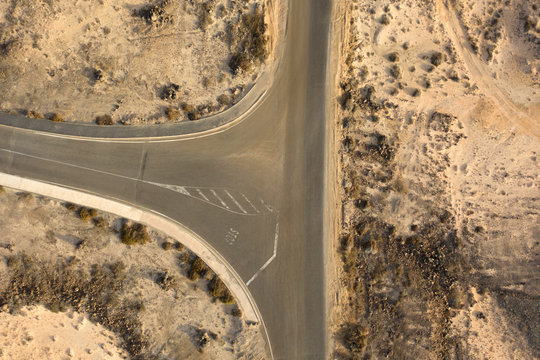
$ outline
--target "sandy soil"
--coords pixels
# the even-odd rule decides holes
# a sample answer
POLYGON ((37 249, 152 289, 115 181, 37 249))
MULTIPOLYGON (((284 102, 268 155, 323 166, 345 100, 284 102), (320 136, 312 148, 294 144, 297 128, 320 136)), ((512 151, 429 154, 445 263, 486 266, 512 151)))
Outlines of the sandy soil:
POLYGON ((103 123, 142 124, 194 120, 223 110, 235 103, 245 94, 265 67, 264 62, 270 51, 266 35, 262 39, 258 53, 254 55, 253 36, 260 32, 265 33, 263 0, 234 1, 222 0, 198 1, 176 0, 137 1, 133 0, 112 1, 108 0, 75 1, 71 0, 13 1, 0 2, 0 89, 0 110, 23 113, 33 117, 51 118, 58 114, 55 120, 94 122, 98 116, 110 116, 103 123), (234 72, 230 60, 239 54, 248 54, 249 66, 242 71, 234 72))
POLYGON ((222 293, 213 292, 216 279, 212 271, 199 262, 195 265, 197 258, 180 244, 150 229, 145 245, 126 245, 121 242, 124 220, 104 213, 81 212, 81 208, 25 193, 18 193, 9 189, 0 195, 0 226, 3 236, 0 243, 0 320, 4 325, 0 333, 0 358, 34 358, 39 354, 48 354, 47 358, 123 358, 127 352, 134 358, 185 359, 266 359, 265 344, 258 326, 244 321, 238 307, 228 299, 225 304, 215 297, 222 293))
POLYGON ((423 358, 520 359, 540 357, 539 319, 540 215, 540 136, 538 119, 540 48, 538 26, 538 8, 533 1, 481 1, 373 2, 357 0, 348 4, 344 30, 345 46, 339 86, 337 125, 341 133, 338 154, 341 171, 339 184, 342 201, 339 208, 341 233, 334 246, 338 263, 336 284, 329 297, 337 299, 333 311, 334 359, 384 358, 423 358))

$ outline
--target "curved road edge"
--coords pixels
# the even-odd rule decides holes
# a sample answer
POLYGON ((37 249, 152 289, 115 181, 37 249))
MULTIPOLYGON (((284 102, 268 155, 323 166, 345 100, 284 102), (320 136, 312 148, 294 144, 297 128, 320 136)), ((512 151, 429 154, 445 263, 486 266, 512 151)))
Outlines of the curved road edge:
POLYGON ((76 189, 62 187, 57 185, 24 178, 0 172, 0 185, 15 189, 34 193, 62 201, 67 201, 93 208, 147 225, 179 241, 201 258, 219 277, 231 292, 235 298, 244 315, 246 321, 261 324, 265 339, 270 353, 271 347, 265 325, 256 303, 246 285, 228 262, 211 246, 194 232, 166 216, 151 210, 140 208, 115 200, 84 192, 76 189))
POLYGON ((126 126, 122 125, 102 126, 90 123, 55 123, 50 121, 32 119, 22 115, 0 112, 0 126, 4 126, 67 138, 95 141, 151 141, 155 139, 177 140, 207 136, 224 131, 240 123, 262 103, 268 91, 272 86, 282 60, 284 51, 287 26, 288 0, 264 0, 265 10, 268 17, 267 25, 270 30, 271 63, 258 77, 254 84, 241 99, 238 103, 220 113, 209 116, 196 121, 184 121, 172 124, 160 124, 141 126, 126 126))

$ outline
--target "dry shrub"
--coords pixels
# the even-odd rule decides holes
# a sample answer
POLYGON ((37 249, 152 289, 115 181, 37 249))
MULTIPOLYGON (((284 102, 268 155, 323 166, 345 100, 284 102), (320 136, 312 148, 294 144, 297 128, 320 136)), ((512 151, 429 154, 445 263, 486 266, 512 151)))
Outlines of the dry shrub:
POLYGON ((98 213, 96 209, 81 207, 79 210, 78 214, 81 219, 82 220, 86 222, 90 220, 92 218, 96 216, 97 216, 98 213))
POLYGON ((100 228, 105 228, 107 226, 107 222, 103 217, 93 218, 94 225, 100 228))
POLYGON ((32 118, 38 119, 42 119, 43 117, 43 115, 42 114, 38 112, 33 110, 29 110, 28 112, 27 110, 27 117, 32 118))
POLYGON ((145 244, 150 241, 150 236, 147 228, 144 224, 136 223, 131 224, 127 222, 124 222, 121 232, 121 240, 123 244, 130 245, 141 245, 145 244))
POLYGON ((53 121, 54 122, 63 122, 65 121, 63 117, 59 114, 58 113, 54 113, 49 116, 49 120, 53 121))
POLYGON ((107 265, 93 265, 90 273, 76 268, 74 259, 60 261, 56 263, 44 262, 25 254, 19 254, 7 258, 9 272, 7 285, 0 294, 0 311, 17 312, 21 307, 41 304, 55 312, 72 308, 76 311, 89 314, 91 320, 101 324, 106 328, 118 334, 123 339, 122 346, 130 354, 132 359, 147 359, 148 341, 142 331, 141 324, 138 318, 138 313, 144 309, 143 304, 118 300, 125 286, 124 277, 125 266, 120 262, 107 265))
POLYGON ((179 116, 179 112, 177 108, 171 106, 166 108, 165 113, 168 119, 172 121, 172 120, 176 120, 179 116))
POLYGON ((168 241, 165 242, 161 244, 163 245, 161 245, 164 250, 172 250, 174 248, 174 244, 170 242, 166 242, 168 241))
POLYGON ((229 66, 233 74, 237 74, 250 71, 254 65, 264 62, 268 56, 267 47, 268 39, 266 35, 266 31, 267 27, 264 21, 264 14, 260 9, 256 9, 253 13, 244 15, 241 19, 236 28, 230 25, 228 30, 231 40, 231 45, 241 44, 240 45, 229 61, 229 66))
POLYGON ((96 117, 95 122, 99 125, 112 125, 115 123, 110 115, 102 115, 96 117))
POLYGON ((189 269, 188 276, 190 280, 197 280, 206 273, 207 269, 207 267, 203 260, 199 257, 196 257, 191 264, 190 271, 189 269))
POLYGON ((227 304, 234 304, 235 300, 229 290, 223 282, 223 281, 216 276, 210 281, 209 286, 210 293, 214 298, 219 299, 222 303, 227 304))

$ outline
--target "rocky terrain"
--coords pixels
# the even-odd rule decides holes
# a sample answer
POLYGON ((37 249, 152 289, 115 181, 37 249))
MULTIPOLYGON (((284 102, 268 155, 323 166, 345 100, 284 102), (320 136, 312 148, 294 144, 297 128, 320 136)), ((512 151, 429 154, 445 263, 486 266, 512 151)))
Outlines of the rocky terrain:
POLYGON ((339 128, 340 202, 339 206, 340 232, 334 247, 337 279, 328 296, 335 299, 331 313, 333 341, 332 359, 398 358, 403 359, 449 359, 454 358, 487 359, 540 358, 539 318, 540 212, 540 167, 538 156, 540 129, 538 122, 540 49, 537 28, 538 8, 532 1, 478 1, 372 2, 357 0, 344 4, 343 35, 345 39, 339 81, 336 124, 339 128))

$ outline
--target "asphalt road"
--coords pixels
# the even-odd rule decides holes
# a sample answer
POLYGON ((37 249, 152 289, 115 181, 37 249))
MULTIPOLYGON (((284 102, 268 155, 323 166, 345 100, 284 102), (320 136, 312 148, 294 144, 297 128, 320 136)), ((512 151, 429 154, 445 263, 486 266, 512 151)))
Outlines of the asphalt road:
POLYGON ((246 283, 262 315, 275 359, 326 359, 327 328, 326 327, 323 221, 325 165, 325 97, 327 54, 332 0, 291 0, 284 57, 277 71, 275 82, 255 111, 243 121, 226 131, 208 136, 161 142, 98 142, 65 138, 0 126, 0 171, 6 173, 83 190, 156 211, 169 217, 188 227, 203 238, 222 254, 246 283))

